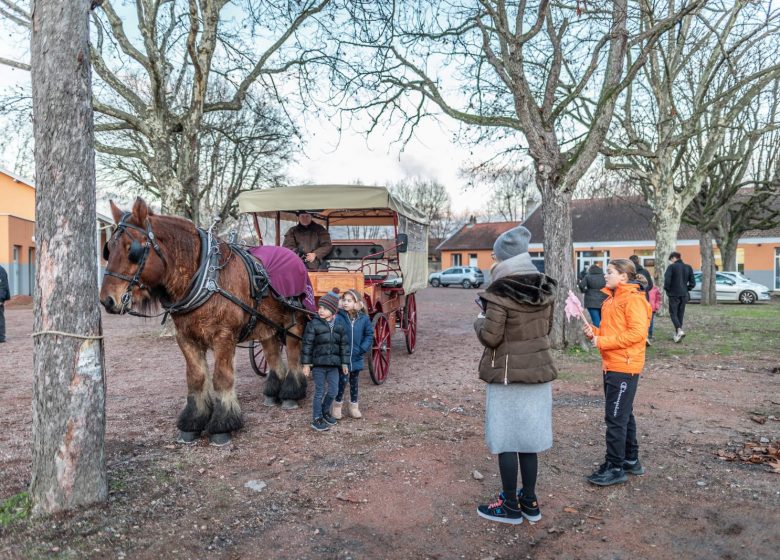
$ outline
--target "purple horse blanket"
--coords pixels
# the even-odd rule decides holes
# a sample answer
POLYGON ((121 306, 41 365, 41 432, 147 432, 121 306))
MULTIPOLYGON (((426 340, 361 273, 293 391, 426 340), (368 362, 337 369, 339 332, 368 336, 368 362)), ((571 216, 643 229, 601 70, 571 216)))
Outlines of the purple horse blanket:
POLYGON ((305 265, 300 257, 292 251, 284 247, 270 246, 256 246, 247 251, 259 260, 267 270, 272 288, 280 295, 286 298, 301 296, 303 305, 308 311, 317 312, 313 289, 305 265))

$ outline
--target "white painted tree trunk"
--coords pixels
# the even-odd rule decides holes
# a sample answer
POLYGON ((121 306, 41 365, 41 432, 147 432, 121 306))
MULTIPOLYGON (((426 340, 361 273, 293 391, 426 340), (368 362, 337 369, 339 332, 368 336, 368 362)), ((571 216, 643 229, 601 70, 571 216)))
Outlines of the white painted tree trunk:
POLYGON ((671 204, 664 208, 660 208, 654 209, 654 220, 656 228, 655 273, 655 281, 661 290, 663 295, 663 306, 659 310, 659 314, 663 315, 667 307, 668 302, 663 288, 664 284, 664 277, 668 264, 669 253, 676 251, 677 241, 677 234, 681 223, 682 211, 679 210, 676 204, 671 204))
POLYGON ((33 9, 33 29, 31 46, 36 178, 36 276, 34 318, 34 345, 33 434, 31 494, 35 513, 49 513, 107 500, 107 487, 104 448, 105 416, 105 388, 101 317, 98 306, 94 145, 90 58, 88 44, 89 0, 36 0, 33 9))

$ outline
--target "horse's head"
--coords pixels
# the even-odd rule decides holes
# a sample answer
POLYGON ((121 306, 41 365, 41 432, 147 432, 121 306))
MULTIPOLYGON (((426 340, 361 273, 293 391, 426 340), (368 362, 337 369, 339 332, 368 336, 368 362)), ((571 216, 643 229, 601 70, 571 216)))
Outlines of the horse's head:
POLYGON ((107 263, 100 293, 100 302, 108 312, 118 314, 128 312, 134 305, 143 307, 152 300, 152 291, 161 284, 165 269, 164 257, 152 226, 152 212, 140 197, 135 200, 132 211, 128 212, 122 211, 111 201, 111 209, 116 226, 103 249, 103 256, 107 263))

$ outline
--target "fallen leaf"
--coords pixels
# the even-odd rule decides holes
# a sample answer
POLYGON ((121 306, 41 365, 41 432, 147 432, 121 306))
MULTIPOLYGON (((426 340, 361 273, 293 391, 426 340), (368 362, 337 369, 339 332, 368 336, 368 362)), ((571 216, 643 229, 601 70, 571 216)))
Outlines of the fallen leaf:
POLYGON ((572 507, 568 507, 568 506, 563 508, 563 512, 568 513, 578 513, 578 510, 572 507))
POLYGON ((759 424, 765 424, 767 420, 767 418, 763 416, 755 415, 754 415, 750 417, 751 420, 759 424))

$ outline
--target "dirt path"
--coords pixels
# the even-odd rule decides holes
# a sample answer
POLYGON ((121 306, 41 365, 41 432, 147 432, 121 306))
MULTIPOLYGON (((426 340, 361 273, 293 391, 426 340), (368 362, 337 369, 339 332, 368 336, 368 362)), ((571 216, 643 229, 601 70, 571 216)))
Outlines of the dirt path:
MULTIPOLYGON (((175 420, 184 399, 183 359, 173 341, 154 337, 158 323, 104 315, 108 380, 106 452, 111 490, 109 504, 44 521, 20 521, 0 530, 0 557, 191 558, 503 558, 620 559, 639 558, 774 559, 780 546, 780 477, 762 466, 722 462, 714 455, 718 448, 759 438, 780 439, 777 419, 759 425, 749 418, 754 413, 780 418, 780 363, 780 304, 768 309, 774 321, 748 326, 762 341, 759 351, 721 356, 707 349, 711 335, 701 307, 689 307, 689 334, 683 347, 672 347, 666 319, 660 319, 656 345, 639 389, 636 406, 642 458, 649 473, 616 488, 593 488, 583 479, 604 456, 599 360, 594 354, 569 353, 558 357, 562 377, 554 384, 554 448, 540 457, 539 494, 543 520, 511 528, 477 518, 476 505, 492 498, 500 487, 495 458, 488 454, 483 441, 484 386, 474 374, 480 350, 472 332, 474 290, 427 289, 419 294, 419 344, 416 354, 407 356, 400 335, 394 339, 390 377, 384 386, 373 386, 365 372, 360 379, 362 420, 345 420, 327 434, 316 434, 308 428, 310 407, 291 412, 262 407, 261 380, 251 372, 245 349, 237 353, 237 389, 247 425, 228 449, 214 449, 202 442, 192 447, 174 445, 175 420), (483 481, 472 478, 474 469, 485 475, 483 481), (255 480, 259 492, 244 485, 255 480)), ((0 392, 5 429, 0 432, 0 499, 25 491, 30 475, 31 309, 7 310, 9 343, 0 346, 0 375, 5 381, 0 392)))

